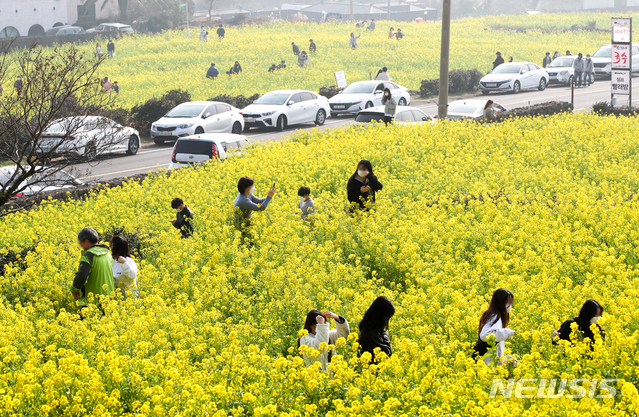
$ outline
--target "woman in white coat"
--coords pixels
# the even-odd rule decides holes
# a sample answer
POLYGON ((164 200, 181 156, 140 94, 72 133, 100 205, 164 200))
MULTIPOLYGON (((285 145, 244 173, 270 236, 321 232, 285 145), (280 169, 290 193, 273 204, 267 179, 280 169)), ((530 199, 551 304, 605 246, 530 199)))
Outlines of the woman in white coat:
MULTIPOLYGON (((335 345, 336 341, 342 337, 347 339, 350 333, 350 328, 348 323, 345 318, 326 310, 323 314, 318 310, 311 310, 307 315, 304 328, 309 333, 298 339, 298 348, 303 345, 319 351, 321 343, 325 343, 328 345, 335 345), (329 331, 329 319, 335 320, 336 329, 329 331)), ((323 370, 327 370, 327 365, 331 359, 331 353, 325 350, 317 356, 313 356, 306 354, 302 354, 307 367, 319 361, 323 370)))
POLYGON ((120 236, 113 236, 110 242, 111 251, 113 260, 113 275, 116 289, 122 292, 124 299, 129 293, 134 295, 137 298, 139 294, 137 286, 137 266, 135 262, 131 257, 130 249, 127 240, 120 236))
POLYGON ((499 360, 503 355, 505 347, 505 340, 509 339, 514 334, 514 330, 507 328, 509 321, 509 314, 513 304, 514 296, 509 290, 501 288, 494 292, 492 298, 489 308, 485 311, 481 317, 478 331, 479 336, 475 346, 473 356, 475 359, 482 358, 487 365, 493 362, 493 355, 499 360), (491 349, 487 339, 491 335, 495 335, 495 347, 491 349))

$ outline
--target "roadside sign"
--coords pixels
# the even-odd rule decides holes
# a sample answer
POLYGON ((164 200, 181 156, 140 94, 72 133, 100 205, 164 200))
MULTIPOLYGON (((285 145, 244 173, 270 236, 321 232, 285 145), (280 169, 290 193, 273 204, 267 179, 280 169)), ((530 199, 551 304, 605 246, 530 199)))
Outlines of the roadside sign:
POLYGON ((338 88, 343 88, 347 86, 347 83, 345 74, 344 70, 340 70, 342 71, 335 72, 335 76, 336 82, 338 88))
POLYGON ((631 75, 629 70, 612 70, 611 77, 611 90, 612 94, 630 95, 631 75))
POLYGON ((612 44, 612 68, 619 69, 630 69, 630 59, 631 49, 630 45, 620 44, 612 44))
POLYGON ((630 107, 632 100, 632 18, 613 18, 611 20, 612 29, 611 86, 611 103, 615 102, 614 95, 623 95, 628 96, 628 104, 630 107))

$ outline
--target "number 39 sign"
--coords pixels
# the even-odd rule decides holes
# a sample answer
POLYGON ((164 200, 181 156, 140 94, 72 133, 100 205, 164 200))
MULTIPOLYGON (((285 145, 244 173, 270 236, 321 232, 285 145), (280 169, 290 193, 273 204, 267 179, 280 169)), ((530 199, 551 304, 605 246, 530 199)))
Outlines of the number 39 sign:
POLYGON ((630 45, 614 44, 612 46, 612 68, 617 69, 630 69, 630 45))

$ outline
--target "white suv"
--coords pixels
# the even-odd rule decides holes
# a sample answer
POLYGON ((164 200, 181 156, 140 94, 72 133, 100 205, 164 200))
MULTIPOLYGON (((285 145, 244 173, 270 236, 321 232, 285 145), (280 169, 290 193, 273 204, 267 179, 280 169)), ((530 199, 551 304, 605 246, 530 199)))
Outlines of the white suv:
POLYGON ((103 23, 94 28, 89 29, 85 32, 90 33, 114 33, 116 32, 132 34, 135 33, 134 29, 130 25, 126 25, 118 23, 103 23))
MULTIPOLYGON (((611 67, 612 61, 612 48, 610 44, 600 47, 591 57, 594 67, 595 77, 610 78, 612 71, 611 67)), ((633 42, 632 49, 632 72, 634 73, 639 72, 639 44, 633 42)))

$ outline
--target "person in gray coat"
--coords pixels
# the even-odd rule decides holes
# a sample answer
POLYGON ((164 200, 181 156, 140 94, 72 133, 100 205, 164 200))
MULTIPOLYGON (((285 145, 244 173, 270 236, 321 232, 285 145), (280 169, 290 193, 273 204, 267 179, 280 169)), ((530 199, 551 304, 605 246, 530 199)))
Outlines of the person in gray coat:
POLYGON ((275 183, 273 186, 268 192, 266 198, 259 199, 253 195, 255 188, 253 179, 249 177, 241 177, 238 183, 238 189, 239 193, 234 202, 234 211, 235 225, 239 230, 243 231, 250 226, 253 211, 264 211, 275 194, 275 183))
POLYGON ((384 122, 386 126, 393 121, 394 116, 396 112, 397 103, 395 99, 393 98, 389 88, 385 88, 383 92, 382 103, 385 107, 384 122))
POLYGON ((579 52, 578 58, 573 61, 573 66, 575 74, 575 85, 578 86, 582 85, 586 86, 584 77, 583 77, 585 69, 585 60, 583 59, 583 55, 579 52))
POLYGON ((361 35, 361 33, 357 36, 354 35, 354 33, 351 33, 350 36, 350 45, 352 48, 353 49, 358 49, 358 45, 357 40, 361 35))
POLYGON ((594 81, 594 65, 591 59, 590 53, 589 55, 588 53, 585 59, 585 70, 584 68, 585 76, 585 80, 587 80, 589 87, 594 81))

